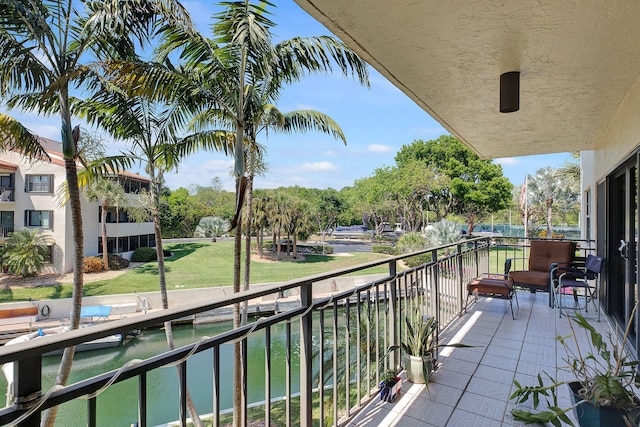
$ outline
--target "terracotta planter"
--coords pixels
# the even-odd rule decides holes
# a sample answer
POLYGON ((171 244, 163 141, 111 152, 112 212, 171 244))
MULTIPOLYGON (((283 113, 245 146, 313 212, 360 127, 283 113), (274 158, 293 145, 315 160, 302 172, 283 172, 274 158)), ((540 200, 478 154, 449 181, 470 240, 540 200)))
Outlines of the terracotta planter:
POLYGON ((423 366, 425 366, 429 377, 433 371, 433 361, 431 357, 427 356, 420 357, 404 354, 402 358, 407 380, 413 383, 420 384, 424 384, 425 380, 423 366))
MULTIPOLYGON (((574 414, 578 421, 580 427, 598 427, 625 426, 625 416, 628 418, 632 425, 636 425, 640 419, 640 408, 630 412, 626 412, 620 409, 603 406, 596 406, 589 402, 584 402, 573 409, 574 414)), ((570 386, 572 402, 574 404, 583 398, 577 394, 581 387, 580 382, 572 382, 568 384, 570 386)))

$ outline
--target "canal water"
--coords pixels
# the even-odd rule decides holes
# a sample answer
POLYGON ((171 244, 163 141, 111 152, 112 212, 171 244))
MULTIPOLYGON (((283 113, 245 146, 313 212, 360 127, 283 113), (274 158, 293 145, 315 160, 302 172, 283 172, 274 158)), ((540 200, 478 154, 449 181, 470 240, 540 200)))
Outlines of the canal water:
MULTIPOLYGON (((147 358, 168 350, 163 329, 148 329, 124 346, 114 348, 76 353, 70 383, 119 368, 131 360, 147 358)), ((177 370, 174 366, 155 370, 147 374, 147 410, 149 426, 161 424, 179 419, 177 370)), ((98 426, 128 427, 137 420, 138 379, 134 378, 111 386, 97 398, 98 426)), ((211 413, 213 408, 212 373, 213 360, 212 351, 204 351, 189 358, 187 369, 188 385, 199 414, 211 413)), ((263 401, 265 388, 263 378, 265 370, 265 342, 263 333, 257 331, 248 338, 248 378, 255 381, 248 384, 249 403, 263 401)), ((271 340, 272 364, 272 397, 285 395, 285 325, 280 325, 272 328, 271 340)), ((202 336, 210 337, 229 330, 232 325, 228 322, 194 326, 188 325, 174 326, 174 339, 177 347, 198 341, 202 336)), ((226 345, 221 348, 221 408, 232 408, 233 345, 226 345)), ((61 406, 56 425, 68 427, 87 425, 87 400, 78 400, 61 406)), ((53 385, 61 356, 47 356, 43 362, 43 393, 53 385)), ((292 392, 299 391, 299 361, 297 348, 292 348, 292 392)), ((298 328, 292 327, 292 343, 297 343, 298 328)), ((6 379, 0 374, 0 390, 6 390, 6 379)))

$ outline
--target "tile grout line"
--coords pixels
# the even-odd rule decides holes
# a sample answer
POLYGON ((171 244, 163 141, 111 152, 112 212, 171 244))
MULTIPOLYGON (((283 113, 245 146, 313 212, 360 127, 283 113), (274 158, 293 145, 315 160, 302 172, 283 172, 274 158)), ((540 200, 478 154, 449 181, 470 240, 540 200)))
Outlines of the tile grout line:
MULTIPOLYGON (((485 347, 481 358, 477 363, 475 368, 473 372, 469 377, 464 387, 460 396, 455 403, 453 407, 453 410, 447 419, 444 426, 445 427, 448 425, 456 411, 460 402, 464 396, 467 392, 467 389, 471 381, 475 375, 481 363, 482 359, 487 353, 488 348, 490 347, 491 343, 495 337, 496 333, 499 328, 499 325, 494 332, 490 340, 485 347)), ((500 322, 500 325, 504 320, 505 316, 511 313, 505 311, 500 322)))

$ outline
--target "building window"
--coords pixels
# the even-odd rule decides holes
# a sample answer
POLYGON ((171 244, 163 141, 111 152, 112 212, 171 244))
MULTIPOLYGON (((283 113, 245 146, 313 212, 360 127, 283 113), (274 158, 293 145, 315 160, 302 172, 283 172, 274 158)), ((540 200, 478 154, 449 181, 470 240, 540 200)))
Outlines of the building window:
POLYGON ((585 225, 585 238, 590 241, 591 237, 591 190, 589 189, 585 191, 584 197, 585 225))
POLYGON ((30 210, 26 210, 25 213, 25 226, 32 227, 53 228, 53 211, 46 211, 30 210))
POLYGON ((130 236, 130 245, 129 249, 132 251, 133 251, 139 247, 139 243, 138 245, 139 240, 139 236, 135 235, 137 236, 130 236))
POLYGON ((53 175, 26 175, 26 192, 49 193, 53 193, 53 175))
POLYGON ((118 240, 118 253, 122 253, 130 251, 129 250, 129 238, 127 237, 119 237, 118 240))
POLYGON ((53 246, 51 245, 52 246, 47 246, 47 251, 44 255, 44 262, 48 264, 52 264, 53 262, 53 246))

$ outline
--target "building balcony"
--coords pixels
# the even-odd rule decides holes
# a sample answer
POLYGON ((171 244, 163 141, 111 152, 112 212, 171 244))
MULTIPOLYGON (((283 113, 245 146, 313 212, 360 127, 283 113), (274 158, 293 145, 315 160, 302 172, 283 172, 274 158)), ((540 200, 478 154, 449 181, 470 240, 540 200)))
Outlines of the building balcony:
POLYGON ((14 232, 14 225, 0 225, 0 239, 3 239, 9 236, 10 233, 14 232))
MULTIPOLYGON (((414 426, 418 427, 451 426, 525 426, 523 422, 516 421, 511 414, 511 409, 530 409, 530 403, 518 405, 508 399, 515 390, 514 379, 523 385, 537 385, 537 374, 545 372, 559 380, 572 380, 562 368, 566 364, 562 359, 565 351, 555 337, 572 334, 567 316, 559 317, 557 309, 549 308, 547 296, 541 293, 533 294, 527 290, 517 292, 520 307, 515 320, 511 316, 507 301, 483 297, 469 307, 468 312, 454 321, 440 336, 445 343, 453 339, 476 347, 470 348, 443 348, 439 357, 440 366, 430 379, 428 389, 423 385, 404 382, 400 396, 393 402, 385 402, 375 399, 369 403, 349 422, 348 426, 414 426)), ((566 408, 571 406, 569 387, 559 388, 559 407, 566 408)), ((613 332, 607 320, 603 317, 600 322, 590 322, 604 337, 613 332)), ((583 348, 591 348, 587 334, 576 334, 583 348)), ((578 426, 574 413, 568 412, 569 418, 578 426)))
POLYGON ((14 202, 15 200, 15 189, 13 188, 4 187, 0 187, 0 203, 14 202))
MULTIPOLYGON (((0 424, 15 423, 25 426, 39 425, 40 412, 54 405, 67 406, 83 398, 87 420, 83 425, 108 425, 98 417, 102 390, 125 382, 138 384, 117 395, 122 401, 122 411, 130 411, 129 421, 137 420, 139 426, 166 425, 187 425, 185 390, 205 383, 209 391, 199 412, 214 427, 230 422, 230 408, 225 403, 235 387, 244 397, 240 411, 246 422, 262 425, 444 426, 469 425, 520 425, 511 418, 509 398, 515 378, 528 385, 543 370, 555 375, 560 356, 554 337, 569 333, 567 318, 558 319, 558 312, 549 306, 547 295, 518 291, 519 308, 513 320, 506 300, 482 298, 465 309, 467 281, 483 272, 500 272, 505 259, 522 253, 521 243, 493 245, 487 237, 420 251, 424 264, 400 271, 399 266, 407 255, 293 281, 269 285, 217 301, 207 301, 161 310, 154 310, 75 331, 0 348, 0 363, 13 362, 17 377, 12 389, 14 397, 0 413, 0 424), (197 337, 192 344, 136 361, 48 392, 42 389, 42 354, 117 333, 215 312, 229 316, 242 301, 249 301, 250 313, 260 312, 264 317, 251 317, 248 324, 211 337, 197 337), (380 402, 377 388, 384 370, 393 366, 401 369, 398 355, 381 358, 388 346, 399 343, 406 333, 404 317, 416 311, 438 319, 441 343, 452 339, 475 346, 471 348, 443 348, 438 356, 439 368, 433 375, 428 387, 404 383, 400 396, 393 402, 380 402), (178 370, 175 386, 180 393, 158 393, 150 384, 156 370, 176 365, 178 370), (229 386, 225 381, 235 364, 230 354, 235 342, 239 344, 242 384, 229 386), (356 273, 367 280, 348 279, 358 284, 349 290, 334 291, 335 281, 356 273), (175 416, 160 420, 154 417, 155 407, 176 407, 175 416), (195 357, 206 357, 212 371, 193 373, 195 357), (368 268, 388 265, 388 274, 366 276, 368 268), (248 395, 248 387, 257 387, 264 391, 257 400, 248 395), (274 383, 284 384, 284 391, 275 390, 274 383), (264 367, 255 367, 255 360, 263 361, 264 367)), ((609 327, 605 319, 596 325, 599 329, 609 327)))

